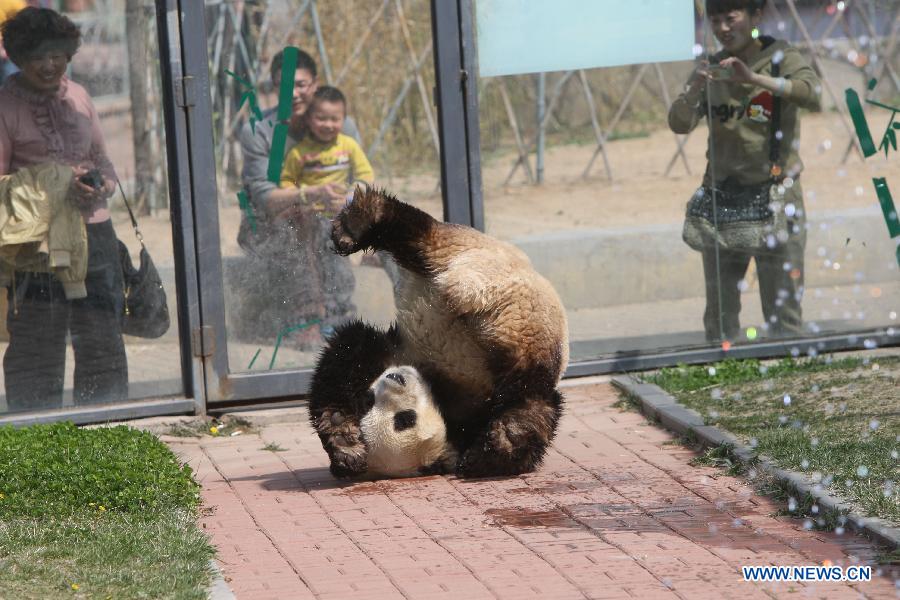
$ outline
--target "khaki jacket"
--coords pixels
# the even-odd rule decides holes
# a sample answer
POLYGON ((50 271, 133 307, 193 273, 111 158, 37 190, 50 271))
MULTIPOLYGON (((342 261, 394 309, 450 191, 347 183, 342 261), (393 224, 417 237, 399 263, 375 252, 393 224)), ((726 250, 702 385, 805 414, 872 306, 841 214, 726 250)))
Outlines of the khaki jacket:
MULTIPOLYGON (((774 96, 770 91, 745 84, 712 81, 693 103, 683 92, 673 103, 668 114, 669 127, 676 133, 684 134, 694 129, 702 117, 707 117, 711 133, 707 156, 709 161, 704 181, 707 185, 720 183, 729 177, 742 184, 762 183, 769 178, 769 147, 771 111, 774 96)), ((783 96, 780 127, 783 137, 780 143, 780 164, 785 175, 797 179, 803 167, 798 152, 800 132, 799 109, 820 111, 821 81, 797 49, 784 42, 763 35, 763 48, 748 66, 754 72, 771 76, 773 60, 781 59, 780 76, 792 82, 791 94, 783 96)), ((724 52, 712 57, 711 62, 716 63, 727 56, 724 52)))
POLYGON ((87 272, 88 251, 86 230, 81 213, 68 197, 73 172, 71 168, 53 162, 20 169, 14 174, 0 176, 0 285, 9 285, 14 271, 52 272, 61 281, 67 299, 72 300, 86 297, 85 279, 87 272))

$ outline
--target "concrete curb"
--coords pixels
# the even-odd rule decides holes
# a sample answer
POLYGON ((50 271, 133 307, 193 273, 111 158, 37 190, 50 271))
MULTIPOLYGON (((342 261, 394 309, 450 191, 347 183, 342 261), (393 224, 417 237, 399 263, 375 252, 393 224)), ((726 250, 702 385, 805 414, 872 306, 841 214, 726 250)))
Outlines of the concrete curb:
POLYGON ((219 567, 215 560, 210 560, 210 567, 213 573, 212 581, 208 589, 207 599, 211 600, 236 600, 236 597, 230 588, 229 588, 219 567))
POLYGON ((641 413, 646 416, 657 420, 665 427, 681 435, 692 434, 706 447, 716 447, 727 443, 733 447, 735 455, 745 464, 749 464, 787 484, 802 496, 808 494, 826 511, 836 510, 847 516, 847 524, 856 530, 883 544, 900 549, 900 529, 884 519, 872 517, 864 517, 854 513, 849 505, 838 498, 829 494, 818 484, 810 483, 803 474, 779 468, 769 457, 757 455, 750 447, 743 444, 734 435, 711 426, 706 426, 700 414, 679 404, 676 399, 656 385, 640 383, 628 376, 614 376, 611 381, 615 387, 639 402, 641 413))

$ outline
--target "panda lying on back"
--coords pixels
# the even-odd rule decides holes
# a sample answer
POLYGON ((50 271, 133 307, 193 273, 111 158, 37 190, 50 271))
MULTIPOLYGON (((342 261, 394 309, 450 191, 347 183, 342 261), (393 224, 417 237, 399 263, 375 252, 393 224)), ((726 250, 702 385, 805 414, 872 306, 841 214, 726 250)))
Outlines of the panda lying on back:
POLYGON ((373 405, 361 419, 360 430, 367 452, 367 470, 368 474, 395 477, 412 476, 426 472, 437 472, 453 471, 459 455, 448 441, 445 422, 433 399, 429 386, 413 366, 388 367, 388 369, 371 386, 373 405))
MULTIPOLYGON (((556 387, 568 361, 568 327, 561 301, 549 282, 535 271, 526 255, 515 247, 465 226, 443 223, 379 190, 357 190, 352 202, 333 220, 332 239, 339 254, 348 255, 361 250, 383 250, 391 253, 400 268, 400 280, 395 286, 396 321, 387 332, 356 320, 337 328, 321 353, 314 371, 309 404, 311 420, 331 461, 331 472, 340 477, 366 473, 370 453, 361 431, 361 421, 374 405, 372 384, 391 366, 410 365, 425 384, 417 390, 430 390, 431 400, 445 421, 447 446, 459 455, 454 471, 463 476, 507 475, 531 471, 538 466, 555 433, 562 408, 562 397, 556 387)), ((438 473, 453 470, 443 454, 434 464, 420 466, 419 473, 438 473)))

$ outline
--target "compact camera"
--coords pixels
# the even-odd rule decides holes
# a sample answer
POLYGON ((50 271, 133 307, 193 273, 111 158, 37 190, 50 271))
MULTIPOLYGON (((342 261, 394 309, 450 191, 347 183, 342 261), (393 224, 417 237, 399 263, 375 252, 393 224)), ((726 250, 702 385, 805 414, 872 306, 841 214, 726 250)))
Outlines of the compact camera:
POLYGON ((80 176, 78 181, 97 190, 103 187, 104 180, 102 175, 99 170, 95 168, 80 176))

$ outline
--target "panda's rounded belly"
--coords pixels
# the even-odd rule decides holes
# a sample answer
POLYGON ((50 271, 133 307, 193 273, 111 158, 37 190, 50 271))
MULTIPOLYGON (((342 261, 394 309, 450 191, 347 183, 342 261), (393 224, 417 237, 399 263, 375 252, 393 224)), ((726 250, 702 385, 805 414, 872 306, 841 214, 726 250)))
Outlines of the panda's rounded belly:
POLYGON ((412 278, 397 296, 397 325, 402 339, 401 362, 410 364, 427 365, 437 369, 469 392, 485 399, 490 395, 492 388, 492 377, 487 368, 487 354, 476 342, 467 320, 459 318, 450 311, 443 299, 417 278, 412 278))

